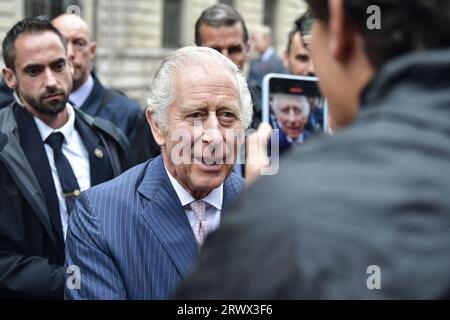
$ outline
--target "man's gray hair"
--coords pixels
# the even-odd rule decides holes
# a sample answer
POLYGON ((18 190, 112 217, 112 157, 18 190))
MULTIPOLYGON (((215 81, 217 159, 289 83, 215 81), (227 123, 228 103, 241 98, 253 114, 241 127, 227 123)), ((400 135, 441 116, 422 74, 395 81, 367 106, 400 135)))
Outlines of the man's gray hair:
POLYGON ((306 96, 302 95, 289 94, 283 93, 277 93, 273 95, 272 106, 272 110, 276 113, 278 113, 282 104, 285 100, 296 100, 300 102, 302 106, 302 112, 308 117, 310 113, 311 109, 310 103, 309 102, 306 96))
POLYGON ((272 38, 272 30, 270 26, 264 25, 258 25, 254 27, 252 31, 252 34, 260 34, 265 38, 272 38))
MULTIPOLYGON (((247 129, 251 123, 253 114, 252 101, 245 78, 242 73, 233 62, 217 51, 213 49, 204 47, 185 47, 175 51, 165 58, 159 66, 153 77, 147 101, 148 107, 152 112, 155 120, 162 130, 167 131, 168 115, 169 108, 175 99, 174 84, 175 75, 188 72, 190 68, 203 68, 204 71, 214 73, 218 69, 227 71, 235 77, 240 96, 240 115, 243 128, 247 129)), ((211 95, 216 94, 211 91, 211 95)))

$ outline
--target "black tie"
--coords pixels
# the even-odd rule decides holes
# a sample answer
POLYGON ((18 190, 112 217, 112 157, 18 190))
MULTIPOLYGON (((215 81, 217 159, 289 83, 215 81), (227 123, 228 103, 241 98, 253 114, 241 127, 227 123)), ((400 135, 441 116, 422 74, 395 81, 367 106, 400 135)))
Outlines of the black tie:
POLYGON ((63 133, 58 132, 56 133, 52 133, 45 141, 46 145, 47 144, 53 149, 55 166, 56 167, 66 203, 68 215, 71 212, 74 206, 75 200, 80 194, 79 186, 76 177, 68 160, 62 151, 62 146, 64 139, 63 133))

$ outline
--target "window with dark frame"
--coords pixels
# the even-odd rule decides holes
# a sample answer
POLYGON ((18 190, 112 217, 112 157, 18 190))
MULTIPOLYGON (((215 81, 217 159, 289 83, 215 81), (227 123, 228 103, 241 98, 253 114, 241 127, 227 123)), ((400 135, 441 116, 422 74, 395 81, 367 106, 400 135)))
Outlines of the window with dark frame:
POLYGON ((219 0, 219 4, 220 3, 226 4, 232 7, 234 6, 234 0, 219 0))
POLYGON ((177 48, 181 46, 181 22, 182 18, 181 15, 182 9, 182 5, 181 0, 164 0, 164 6, 163 29, 163 48, 177 48))
POLYGON ((61 14, 66 12, 69 6, 74 5, 81 7, 81 0, 25 0, 25 17, 34 17, 43 15, 50 19, 52 19, 61 14))
POLYGON ((264 11, 263 24, 268 26, 271 27, 272 31, 272 42, 275 47, 276 45, 276 29, 275 18, 277 7, 277 0, 265 0, 264 3, 264 11))

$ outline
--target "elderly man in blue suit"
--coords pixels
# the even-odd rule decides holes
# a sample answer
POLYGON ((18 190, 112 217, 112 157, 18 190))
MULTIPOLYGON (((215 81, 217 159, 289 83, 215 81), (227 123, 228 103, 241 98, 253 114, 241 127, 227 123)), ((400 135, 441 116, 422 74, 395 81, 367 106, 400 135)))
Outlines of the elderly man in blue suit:
POLYGON ((68 266, 77 266, 78 277, 69 277, 65 298, 74 299, 164 299, 169 298, 188 272, 200 249, 207 234, 218 227, 222 213, 244 186, 243 179, 235 175, 232 170, 244 131, 250 124, 252 117, 251 99, 244 77, 233 63, 215 50, 203 47, 186 47, 176 51, 166 58, 155 73, 148 102, 147 117, 155 139, 161 147, 162 155, 133 168, 117 178, 82 194, 71 217, 68 230, 66 262, 68 266))

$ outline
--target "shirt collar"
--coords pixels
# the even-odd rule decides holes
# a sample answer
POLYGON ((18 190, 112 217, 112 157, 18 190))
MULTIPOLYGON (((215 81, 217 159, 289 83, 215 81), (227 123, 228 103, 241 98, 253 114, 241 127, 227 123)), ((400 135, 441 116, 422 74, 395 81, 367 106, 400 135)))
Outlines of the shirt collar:
POLYGON ((75 113, 73 109, 69 104, 65 104, 68 112, 68 120, 61 128, 55 129, 50 127, 41 120, 36 117, 33 117, 41 137, 42 141, 45 141, 51 133, 57 132, 61 132, 64 137, 66 142, 70 140, 75 130, 75 113))
MULTIPOLYGON (((173 187, 174 187, 176 193, 183 207, 197 200, 191 196, 189 192, 182 186, 179 183, 170 173, 165 166, 165 169, 173 187)), ((220 186, 212 190, 206 197, 201 200, 207 203, 212 206, 218 210, 222 210, 223 196, 223 182, 220 186)))
POLYGON ((90 74, 86 82, 79 88, 75 91, 73 91, 70 95, 69 100, 78 108, 82 106, 90 94, 94 86, 94 80, 91 74, 90 74))
POLYGON ((274 52, 274 48, 272 47, 270 47, 262 54, 261 59, 264 62, 268 61, 274 52))

